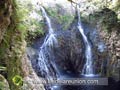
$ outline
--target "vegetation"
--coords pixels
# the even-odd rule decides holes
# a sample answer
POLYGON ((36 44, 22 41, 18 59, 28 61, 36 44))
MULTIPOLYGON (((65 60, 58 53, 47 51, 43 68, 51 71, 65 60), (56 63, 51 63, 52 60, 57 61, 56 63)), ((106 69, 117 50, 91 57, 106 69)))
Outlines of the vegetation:
MULTIPOLYGON (((24 61, 24 55, 26 52, 26 46, 31 44, 36 38, 40 38, 44 36, 46 31, 45 32, 46 26, 45 21, 43 17, 42 16, 41 11, 36 7, 37 3, 35 6, 32 2, 34 0, 4 0, 0 1, 0 28, 3 30, 1 23, 3 21, 7 22, 8 21, 4 20, 2 14, 6 17, 7 17, 6 12, 3 14, 3 10, 4 11, 8 11, 8 7, 6 7, 6 1, 9 1, 9 3, 12 7, 12 9, 11 16, 6 19, 10 20, 10 23, 5 32, 3 36, 2 41, 0 41, 0 76, 2 73, 7 80, 10 86, 10 89, 13 90, 22 90, 21 87, 23 84, 24 83, 23 80, 25 76, 24 73, 22 66, 22 61, 24 61), (2 16, 2 20, 1 18, 2 16)), ((117 3, 116 1, 115 5, 112 5, 112 2, 108 2, 107 4, 106 0, 102 3, 102 0, 87 0, 89 3, 84 4, 85 9, 83 8, 82 7, 81 14, 82 20, 88 22, 93 25, 96 26, 97 24, 101 24, 102 27, 101 28, 108 33, 110 33, 114 30, 114 31, 119 29, 120 23, 120 17, 119 13, 120 7, 120 3, 117 3), (112 29, 116 27, 118 29, 114 29, 112 29)), ((74 19, 74 15, 71 14, 66 11, 62 6, 58 5, 57 4, 55 8, 49 7, 50 8, 46 7, 45 8, 49 16, 52 21, 54 27, 56 24, 57 28, 55 29, 60 29, 67 30, 74 19)), ((5 86, 0 77, 0 90, 5 86)), ((0 35, 2 35, 1 32, 0 30, 0 35)), ((70 0, 68 1, 72 2, 72 0, 70 0)), ((110 45, 113 46, 114 48, 114 45, 110 45)))
POLYGON ((0 66, 0 71, 6 71, 6 67, 0 66))
POLYGON ((4 87, 4 85, 2 81, 0 81, 0 90, 2 90, 4 87))
POLYGON ((40 10, 37 10, 37 9, 32 3, 30 0, 24 0, 24 2, 20 1, 22 0, 17 0, 16 15, 15 17, 17 21, 18 18, 20 20, 16 23, 18 23, 18 27, 17 27, 20 31, 24 32, 28 32, 24 34, 26 34, 27 35, 22 35, 26 37, 27 42, 31 43, 31 41, 37 37, 44 35, 45 31, 44 33, 43 27, 44 29, 44 25, 42 22, 41 24, 42 18, 40 10))
POLYGON ((110 32, 111 32, 112 28, 113 28, 117 25, 118 21, 117 14, 113 11, 107 8, 105 8, 103 9, 101 11, 93 13, 95 14, 90 14, 90 16, 89 17, 91 22, 94 22, 94 24, 99 23, 97 22, 101 23, 104 28, 105 31, 110 32))
POLYGON ((61 27, 62 26, 61 28, 64 30, 67 30, 69 25, 70 25, 74 18, 74 16, 69 14, 69 13, 66 12, 65 14, 65 10, 62 8, 63 7, 58 5, 56 8, 48 8, 46 9, 49 15, 49 17, 50 15, 52 19, 56 19, 53 21, 57 21, 58 25, 59 23, 61 27))
POLYGON ((21 76, 17 75, 15 76, 14 76, 12 80, 14 84, 18 86, 22 86, 23 84, 23 80, 21 76))

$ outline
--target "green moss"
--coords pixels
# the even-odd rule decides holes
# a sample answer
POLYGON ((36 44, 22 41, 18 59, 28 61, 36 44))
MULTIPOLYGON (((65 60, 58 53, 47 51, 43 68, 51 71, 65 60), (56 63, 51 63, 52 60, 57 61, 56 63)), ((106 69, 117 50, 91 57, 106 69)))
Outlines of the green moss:
POLYGON ((63 30, 66 30, 70 24, 72 22, 73 18, 71 15, 65 14, 66 15, 61 15, 57 18, 59 18, 59 23, 64 25, 63 28, 63 30))
POLYGON ((24 46, 24 41, 26 36, 27 30, 27 28, 24 22, 23 22, 25 17, 18 17, 20 16, 24 16, 23 14, 27 13, 23 10, 24 12, 18 14, 20 7, 19 9, 16 5, 16 1, 15 3, 16 0, 13 0, 12 4, 14 8, 13 7, 13 12, 11 18, 11 23, 8 28, 7 31, 6 33, 5 31, 5 34, 1 44, 0 45, 0 60, 4 60, 4 62, 9 69, 7 69, 7 79, 10 85, 10 89, 13 90, 21 90, 21 85, 22 85, 21 81, 18 81, 16 84, 15 81, 16 81, 20 78, 16 77, 15 76, 17 75, 23 77, 22 67, 21 60, 23 57, 24 51, 25 53, 24 46), (13 83, 13 79, 14 77, 14 81, 13 83))
POLYGON ((96 25, 98 22, 101 23, 102 27, 103 30, 107 32, 111 32, 112 31, 112 27, 113 29, 117 24, 118 19, 117 18, 117 14, 115 12, 108 8, 105 8, 103 9, 101 11, 93 13, 95 14, 90 14, 89 17, 90 20, 88 21, 93 22, 92 24, 96 25))
POLYGON ((34 39, 38 37, 42 37, 45 33, 44 28, 45 24, 34 19, 32 20, 31 21, 31 30, 30 28, 27 32, 26 40, 28 44, 31 44, 34 39), (34 28, 33 29, 33 27, 34 27, 34 28))
MULTIPOLYGON (((31 10, 25 6, 29 4, 23 3, 26 5, 20 5, 22 4, 18 3, 19 0, 12 0, 12 3, 11 3, 13 11, 10 19, 11 21, 10 25, 9 26, 6 31, 2 41, 0 45, 0 62, 3 61, 6 67, 10 69, 7 69, 7 79, 11 90, 22 90, 21 87, 23 82, 22 77, 23 79, 24 75, 22 68, 22 61, 25 51, 25 40, 28 35, 28 33, 29 31, 31 35, 32 34, 34 33, 36 36, 45 34, 43 30, 44 24, 39 21, 37 21, 34 19, 30 19, 32 21, 29 21, 29 11, 31 10), (31 28, 34 26, 35 24, 35 28, 34 28, 31 28), (32 32, 33 29, 35 30, 32 32)), ((34 7, 29 7, 32 8, 34 7)), ((2 69, 4 69, 3 67, 2 69)))
POLYGON ((52 17, 52 19, 56 19, 53 21, 56 21, 56 22, 53 23, 55 23, 58 22, 56 23, 59 23, 62 27, 63 30, 66 30, 74 18, 74 16, 69 14, 69 13, 64 12, 62 11, 62 7, 59 6, 59 8, 48 8, 46 9, 50 17, 52 17), (61 10, 58 9, 61 8, 61 10))
POLYGON ((5 87, 4 83, 0 81, 0 90, 3 90, 4 86, 5 87))
POLYGON ((58 12, 56 8, 52 9, 54 8, 48 8, 46 9, 48 13, 51 17, 54 17, 58 16, 58 12))
POLYGON ((8 71, 7 69, 8 81, 10 85, 11 90, 20 90, 20 87, 15 85, 12 81, 12 80, 16 74, 17 75, 23 76, 22 70, 21 67, 21 62, 22 56, 24 52, 22 50, 23 44, 22 46, 23 42, 23 38, 22 33, 15 29, 10 27, 9 30, 10 31, 6 33, 7 37, 5 37, 8 43, 9 43, 9 47, 8 45, 6 49, 5 47, 5 51, 7 51, 7 54, 4 55, 6 55, 5 58, 7 66, 8 69, 9 67, 8 71), (9 39, 8 37, 9 35, 9 39))

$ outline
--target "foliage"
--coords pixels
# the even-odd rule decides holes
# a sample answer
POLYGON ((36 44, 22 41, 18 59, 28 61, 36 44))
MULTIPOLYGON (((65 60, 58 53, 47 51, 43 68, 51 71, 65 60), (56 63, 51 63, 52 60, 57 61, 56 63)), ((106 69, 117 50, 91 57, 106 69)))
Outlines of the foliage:
POLYGON ((64 30, 66 30, 72 21, 73 19, 73 17, 67 14, 66 15, 62 15, 64 16, 60 15, 59 20, 60 20, 60 24, 62 24, 62 22, 64 26, 63 27, 64 30))
POLYGON ((28 27, 25 21, 26 21, 26 16, 28 16, 28 11, 24 8, 18 5, 23 5, 20 3, 18 4, 17 0, 12 0, 12 4, 11 4, 13 8, 12 7, 12 11, 13 11, 10 19, 11 21, 9 27, 8 26, 6 33, 5 31, 4 37, 1 44, 0 45, 1 49, 0 47, 0 52, 3 52, 1 53, 0 54, 0 60, 4 61, 6 67, 10 69, 6 69, 7 71, 7 79, 9 83, 10 87, 11 90, 21 90, 19 86, 22 85, 22 80, 19 76, 23 76, 23 74, 21 64, 21 60, 25 51, 24 52, 25 48, 24 49, 25 45, 24 42, 26 35, 27 31, 27 27, 28 27), (16 76, 17 74, 18 76, 16 76))
POLYGON ((2 90, 4 87, 4 83, 0 81, 0 90, 2 90))
POLYGON ((105 8, 103 9, 101 11, 93 13, 95 14, 90 14, 89 17, 90 17, 90 21, 95 23, 100 22, 104 28, 105 31, 110 32, 111 32, 111 29, 115 26, 117 25, 117 20, 118 22, 117 15, 114 11, 113 11, 107 8, 105 8))
POLYGON ((6 67, 0 66, 0 71, 6 71, 6 67))
POLYGON ((63 8, 60 6, 57 8, 58 7, 54 8, 48 8, 46 9, 50 17, 51 15, 52 19, 56 19, 54 20, 58 22, 56 23, 59 23, 62 27, 63 30, 66 30, 72 21, 74 17, 75 16, 68 14, 70 13, 65 12, 63 8), (60 9, 59 10, 59 8, 60 8, 60 9))
POLYGON ((21 76, 17 75, 15 76, 14 76, 12 80, 14 84, 18 86, 22 86, 23 84, 23 80, 21 76))
POLYGON ((16 28, 21 32, 22 32, 23 39, 24 38, 26 38, 27 42, 32 42, 30 41, 38 36, 40 36, 44 34, 43 28, 43 24, 41 22, 40 24, 42 17, 41 19, 41 15, 40 10, 37 10, 37 9, 34 4, 33 4, 31 0, 21 0, 23 1, 19 0, 16 0, 17 6, 15 7, 16 9, 16 15, 14 17, 16 20, 17 26, 16 28))

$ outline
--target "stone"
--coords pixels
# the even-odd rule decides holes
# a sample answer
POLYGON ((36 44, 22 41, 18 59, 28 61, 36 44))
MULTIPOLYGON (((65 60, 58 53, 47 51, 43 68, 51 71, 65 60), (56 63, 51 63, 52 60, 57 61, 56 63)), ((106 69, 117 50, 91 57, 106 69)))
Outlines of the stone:
POLYGON ((9 85, 7 81, 4 77, 4 75, 3 77, 0 73, 0 90, 10 90, 9 85))
POLYGON ((33 69, 31 65, 31 62, 28 58, 26 54, 25 53, 22 63, 22 67, 24 74, 23 82, 23 86, 21 87, 22 89, 20 90, 45 90, 43 84, 41 83, 42 81, 43 80, 39 77, 37 75, 33 69))

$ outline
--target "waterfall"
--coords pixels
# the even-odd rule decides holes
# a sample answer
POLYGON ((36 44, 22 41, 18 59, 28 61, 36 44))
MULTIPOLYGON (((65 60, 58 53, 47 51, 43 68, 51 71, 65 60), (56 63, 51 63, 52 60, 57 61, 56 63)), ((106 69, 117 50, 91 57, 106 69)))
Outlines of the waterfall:
POLYGON ((49 30, 49 34, 50 34, 54 33, 53 28, 52 28, 50 19, 47 14, 45 10, 41 5, 40 7, 42 11, 42 13, 46 20, 49 30))
POLYGON ((86 35, 85 36, 84 30, 81 23, 80 14, 78 7, 77 6, 78 20, 78 27, 79 31, 81 34, 82 35, 85 46, 85 52, 86 62, 83 68, 82 73, 83 75, 88 76, 93 76, 94 75, 93 68, 93 63, 92 54, 91 47, 86 35))
POLYGON ((47 14, 45 10, 41 5, 40 8, 42 12, 44 18, 45 18, 48 28, 49 32, 46 37, 43 43, 40 48, 38 60, 38 64, 40 68, 40 73, 41 71, 42 75, 47 76, 45 78, 49 80, 50 80, 54 77, 52 76, 58 75, 59 75, 59 73, 56 66, 54 62, 54 56, 51 55, 53 47, 56 47, 58 44, 58 42, 55 34, 53 28, 52 28, 50 19, 47 14), (54 71, 54 75, 53 74, 54 71))

